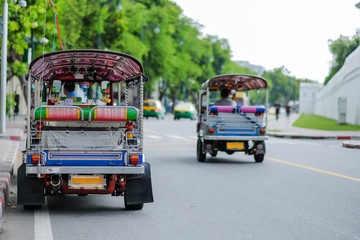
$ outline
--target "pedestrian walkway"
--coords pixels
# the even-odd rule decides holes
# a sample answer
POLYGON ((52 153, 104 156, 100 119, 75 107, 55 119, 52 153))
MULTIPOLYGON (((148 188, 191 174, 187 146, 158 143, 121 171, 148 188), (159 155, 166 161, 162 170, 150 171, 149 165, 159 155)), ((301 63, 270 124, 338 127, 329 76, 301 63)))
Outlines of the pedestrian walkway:
POLYGON ((21 157, 20 150, 20 141, 24 139, 24 133, 26 122, 24 116, 20 116, 13 119, 10 122, 7 118, 6 129, 6 133, 0 133, 0 227, 3 220, 3 216, 6 209, 9 197, 9 188, 11 184, 11 176, 13 172, 14 163, 15 163, 17 159, 21 157))
POLYGON ((284 138, 303 139, 323 139, 344 140, 348 140, 346 146, 344 144, 344 147, 360 148, 360 131, 330 131, 309 129, 296 127, 292 126, 293 122, 299 117, 299 114, 293 113, 290 117, 282 116, 276 122, 275 118, 270 115, 267 128, 267 132, 269 136, 284 138))

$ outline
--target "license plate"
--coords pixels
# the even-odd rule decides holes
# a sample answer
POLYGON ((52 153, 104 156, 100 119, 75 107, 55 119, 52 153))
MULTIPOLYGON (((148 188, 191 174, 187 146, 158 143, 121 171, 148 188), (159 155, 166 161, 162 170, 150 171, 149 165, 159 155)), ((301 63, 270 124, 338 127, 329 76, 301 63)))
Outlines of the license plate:
POLYGON ((242 142, 227 142, 227 149, 232 150, 239 150, 244 149, 244 143, 242 142))
POLYGON ((104 176, 102 175, 70 175, 69 178, 69 188, 72 189, 97 189, 101 190, 105 189, 106 185, 106 180, 104 176))

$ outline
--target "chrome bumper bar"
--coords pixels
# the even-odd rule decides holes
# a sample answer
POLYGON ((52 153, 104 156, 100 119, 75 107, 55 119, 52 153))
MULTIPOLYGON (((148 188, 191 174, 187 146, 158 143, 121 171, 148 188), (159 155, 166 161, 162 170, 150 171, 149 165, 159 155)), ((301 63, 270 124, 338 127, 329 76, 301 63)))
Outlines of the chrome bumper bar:
POLYGON ((215 140, 232 141, 247 141, 251 140, 260 141, 267 140, 268 138, 268 136, 204 136, 203 139, 206 140, 215 140))
POLYGON ((144 174, 144 166, 134 167, 117 167, 113 166, 109 167, 93 166, 95 167, 67 166, 60 166, 62 167, 54 166, 26 166, 26 174, 144 174))

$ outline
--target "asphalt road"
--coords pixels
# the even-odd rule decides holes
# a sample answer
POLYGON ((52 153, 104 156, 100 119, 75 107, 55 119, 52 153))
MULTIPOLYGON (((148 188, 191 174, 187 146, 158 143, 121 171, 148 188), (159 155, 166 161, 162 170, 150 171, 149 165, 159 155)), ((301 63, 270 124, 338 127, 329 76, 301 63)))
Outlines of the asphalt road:
MULTIPOLYGON (((144 145, 147 161, 151 163, 153 187, 155 202, 145 205, 142 211, 125 211, 122 197, 100 196, 77 197, 72 195, 61 198, 47 198, 47 204, 39 211, 24 211, 21 206, 15 206, 7 211, 0 239, 34 239, 38 240, 47 239, 166 239, 277 239, 360 239, 360 150, 341 147, 342 141, 281 139, 271 138, 266 142, 266 156, 263 163, 255 163, 253 157, 238 153, 230 155, 220 152, 216 158, 208 157, 205 163, 196 162, 196 146, 195 121, 186 120, 174 121, 169 117, 164 120, 149 119, 145 121, 145 138, 144 145)), ((15 203, 16 194, 11 194, 11 200, 15 203)))

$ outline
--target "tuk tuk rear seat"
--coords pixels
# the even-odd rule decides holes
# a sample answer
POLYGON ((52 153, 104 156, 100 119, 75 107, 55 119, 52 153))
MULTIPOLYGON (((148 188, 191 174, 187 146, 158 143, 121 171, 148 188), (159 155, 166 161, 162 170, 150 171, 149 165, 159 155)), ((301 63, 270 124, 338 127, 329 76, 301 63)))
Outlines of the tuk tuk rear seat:
POLYGON ((209 109, 210 113, 226 112, 227 113, 264 113, 265 111, 265 107, 261 106, 252 106, 244 107, 238 106, 234 107, 224 106, 211 106, 209 109))
POLYGON ((125 106, 96 106, 92 107, 70 106, 59 106, 48 105, 44 106, 40 106, 34 109, 32 118, 33 120, 52 121, 83 121, 87 120, 90 122, 101 122, 105 121, 108 122, 131 121, 136 121, 138 118, 138 111, 135 107, 125 106))
POLYGON ((263 123, 265 108, 264 106, 238 106, 234 107, 226 106, 211 106, 209 109, 209 125, 216 125, 220 124, 224 128, 230 127, 231 128, 254 129, 254 127, 262 127, 263 123))

